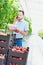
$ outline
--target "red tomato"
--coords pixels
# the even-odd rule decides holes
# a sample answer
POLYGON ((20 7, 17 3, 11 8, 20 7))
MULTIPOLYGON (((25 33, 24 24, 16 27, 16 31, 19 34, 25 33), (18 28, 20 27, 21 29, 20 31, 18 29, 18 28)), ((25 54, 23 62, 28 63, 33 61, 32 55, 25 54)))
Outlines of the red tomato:
POLYGON ((18 46, 14 47, 18 50, 21 48, 18 46))
POLYGON ((0 45, 0 50, 2 48, 0 45))
POLYGON ((0 42, 5 42, 3 40, 0 42))
POLYGON ((13 49, 14 52, 18 52, 23 53, 27 51, 29 47, 25 48, 17 46, 14 46, 13 49))
POLYGON ((4 50, 6 48, 1 48, 4 50))
POLYGON ((14 62, 13 65, 16 65, 14 62))
POLYGON ((24 53, 20 50, 19 50, 16 52, 22 53, 24 53))
POLYGON ((19 58, 19 60, 22 60, 22 58, 19 58))
POLYGON ((11 65, 17 65, 15 63, 11 63, 11 65))
POLYGON ((24 48, 22 48, 22 52, 24 52, 24 48))
POLYGON ((15 52, 16 52, 16 48, 13 48, 12 51, 15 52))
POLYGON ((9 64, 12 65, 12 63, 9 64))

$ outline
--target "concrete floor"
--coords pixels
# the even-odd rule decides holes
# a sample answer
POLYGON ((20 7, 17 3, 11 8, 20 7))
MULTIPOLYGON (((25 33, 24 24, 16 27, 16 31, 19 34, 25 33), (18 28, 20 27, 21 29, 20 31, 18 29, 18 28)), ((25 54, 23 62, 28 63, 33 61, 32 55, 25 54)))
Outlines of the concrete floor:
POLYGON ((25 38, 25 40, 23 42, 23 47, 25 47, 29 46, 30 48, 30 49, 27 60, 27 65, 43 65, 43 41, 39 36, 35 35, 31 35, 30 37, 25 38))

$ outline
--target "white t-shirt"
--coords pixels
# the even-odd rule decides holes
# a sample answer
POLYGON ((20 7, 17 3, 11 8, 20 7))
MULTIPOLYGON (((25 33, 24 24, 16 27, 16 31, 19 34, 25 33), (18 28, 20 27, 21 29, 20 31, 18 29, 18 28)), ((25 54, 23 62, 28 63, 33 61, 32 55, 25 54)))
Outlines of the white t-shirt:
MULTIPOLYGON (((16 28, 24 32, 30 29, 29 28, 28 22, 27 22, 23 20, 19 20, 21 21, 17 21, 14 25, 16 28)), ((16 38, 23 38, 23 35, 19 33, 15 32, 13 33, 16 34, 16 38)))

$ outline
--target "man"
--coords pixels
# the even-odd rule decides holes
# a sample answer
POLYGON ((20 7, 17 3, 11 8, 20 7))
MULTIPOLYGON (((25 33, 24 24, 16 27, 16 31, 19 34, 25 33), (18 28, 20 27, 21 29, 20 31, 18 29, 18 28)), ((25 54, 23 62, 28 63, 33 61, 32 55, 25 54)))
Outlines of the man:
MULTIPOLYGON (((28 28, 28 22, 26 22, 23 20, 24 16, 24 11, 20 10, 19 9, 18 15, 18 19, 17 17, 18 22, 17 20, 14 25, 16 26, 14 27, 16 27, 14 31, 12 28, 12 32, 13 30, 16 35, 16 38, 14 42, 14 45, 21 46, 22 46, 22 40, 24 35, 28 35, 28 30, 29 26, 28 28)), ((10 28, 10 30, 11 30, 11 29, 10 28)))

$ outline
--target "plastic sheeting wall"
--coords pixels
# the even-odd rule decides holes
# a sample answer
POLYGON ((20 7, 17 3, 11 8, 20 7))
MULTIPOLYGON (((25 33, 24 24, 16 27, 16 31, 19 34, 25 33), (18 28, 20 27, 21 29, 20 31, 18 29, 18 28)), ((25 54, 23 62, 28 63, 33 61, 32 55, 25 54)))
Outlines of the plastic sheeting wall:
POLYGON ((31 18, 32 22, 32 26, 33 32, 35 35, 39 30, 43 29, 43 0, 21 0, 21 3, 24 10, 26 14, 26 16, 32 17, 31 18))

